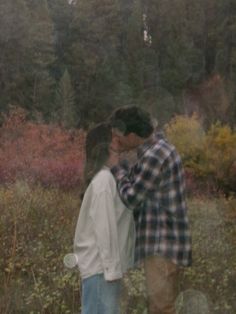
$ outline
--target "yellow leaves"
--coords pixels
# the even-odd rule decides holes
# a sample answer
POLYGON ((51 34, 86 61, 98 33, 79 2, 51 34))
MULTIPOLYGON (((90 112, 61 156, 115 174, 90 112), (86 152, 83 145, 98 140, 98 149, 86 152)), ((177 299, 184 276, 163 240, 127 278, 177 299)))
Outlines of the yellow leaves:
POLYGON ((172 120, 171 120, 169 124, 165 126, 165 131, 167 136, 171 143, 173 143, 176 147, 181 156, 185 160, 192 159, 192 156, 197 155, 203 144, 205 134, 203 128, 199 119, 196 114, 195 114, 190 117, 186 116, 177 116, 172 120))
POLYGON ((236 149, 236 134, 230 127, 226 125, 225 126, 221 126, 218 124, 214 124, 216 125, 213 125, 208 133, 208 139, 210 139, 212 144, 219 148, 223 148, 222 147, 233 150, 234 152, 236 149))
POLYGON ((227 175, 229 168, 233 164, 236 159, 236 134, 229 126, 225 125, 221 126, 220 124, 214 124, 210 129, 206 136, 205 145, 205 150, 207 159, 210 167, 218 168, 218 172, 222 175, 227 175))
POLYGON ((204 131, 200 120, 196 114, 190 117, 184 116, 176 116, 165 128, 166 134, 171 143, 175 145, 183 160, 185 165, 189 168, 192 169, 196 177, 213 180, 218 186, 226 188, 233 187, 235 181, 234 176, 235 176, 234 165, 236 161, 236 132, 227 125, 222 125, 218 123, 213 124, 208 131, 204 131))

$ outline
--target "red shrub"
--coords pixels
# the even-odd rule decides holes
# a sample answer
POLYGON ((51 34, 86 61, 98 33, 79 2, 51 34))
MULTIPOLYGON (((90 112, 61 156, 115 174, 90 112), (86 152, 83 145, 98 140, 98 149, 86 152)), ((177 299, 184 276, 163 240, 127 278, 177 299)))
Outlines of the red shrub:
POLYGON ((84 147, 85 133, 80 130, 70 131, 63 129, 58 126, 54 125, 37 124, 26 120, 26 113, 21 109, 14 109, 9 114, 0 130, 0 183, 12 183, 19 179, 23 179, 33 183, 40 183, 46 186, 53 186, 65 188, 71 188, 79 185, 81 178, 84 160, 84 147))

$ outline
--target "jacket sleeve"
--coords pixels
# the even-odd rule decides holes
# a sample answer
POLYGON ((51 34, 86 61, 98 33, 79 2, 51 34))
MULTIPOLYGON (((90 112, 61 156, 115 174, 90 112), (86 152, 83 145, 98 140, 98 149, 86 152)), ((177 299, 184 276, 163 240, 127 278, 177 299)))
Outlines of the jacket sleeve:
POLYGON ((118 279, 122 278, 122 273, 120 256, 118 238, 116 217, 113 198, 111 193, 104 191, 95 197, 93 203, 93 207, 91 210, 91 218, 92 218, 95 235, 103 267, 105 280, 109 281, 118 279))

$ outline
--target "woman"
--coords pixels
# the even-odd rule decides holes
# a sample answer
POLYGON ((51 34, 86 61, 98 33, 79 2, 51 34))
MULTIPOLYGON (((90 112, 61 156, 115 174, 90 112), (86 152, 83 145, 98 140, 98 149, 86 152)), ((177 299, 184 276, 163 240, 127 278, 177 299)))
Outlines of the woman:
POLYGON ((132 266, 134 249, 135 233, 132 212, 127 209, 121 201, 116 188, 116 184, 109 168, 113 162, 111 159, 109 152, 114 146, 112 139, 112 132, 111 127, 107 124, 103 123, 95 127, 88 132, 86 140, 86 163, 84 175, 86 187, 80 211, 75 233, 74 244, 74 252, 78 261, 78 265, 82 279, 82 314, 115 314, 119 313, 119 303, 121 288, 121 279, 128 268, 132 266))

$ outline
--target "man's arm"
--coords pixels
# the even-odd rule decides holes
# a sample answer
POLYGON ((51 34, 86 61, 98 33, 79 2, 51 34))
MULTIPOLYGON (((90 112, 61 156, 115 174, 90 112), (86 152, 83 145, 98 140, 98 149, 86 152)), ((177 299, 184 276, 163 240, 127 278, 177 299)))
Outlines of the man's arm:
POLYGON ((148 156, 142 158, 138 163, 131 180, 129 177, 130 170, 127 162, 122 162, 118 165, 113 167, 111 170, 116 180, 119 193, 121 198, 128 208, 134 209, 143 202, 154 189, 157 189, 160 179, 160 172, 162 165, 159 161, 155 156, 148 156))

